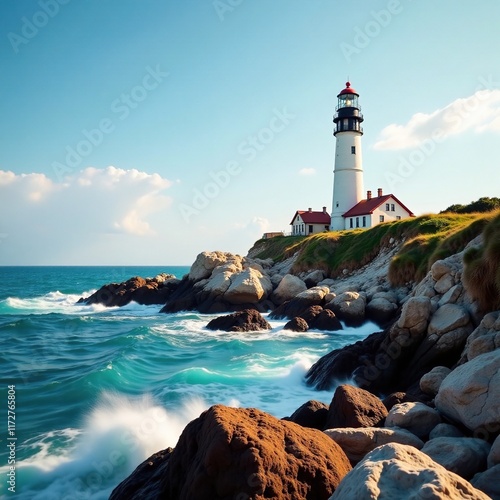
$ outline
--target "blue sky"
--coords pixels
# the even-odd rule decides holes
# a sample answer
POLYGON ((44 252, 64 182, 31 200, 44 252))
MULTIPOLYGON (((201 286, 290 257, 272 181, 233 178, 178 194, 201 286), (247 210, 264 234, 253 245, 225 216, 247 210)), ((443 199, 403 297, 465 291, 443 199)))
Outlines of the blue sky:
POLYGON ((499 196, 498 145, 500 133, 499 2, 492 0, 465 3, 404 0, 360 0, 342 3, 331 0, 187 0, 180 2, 153 0, 28 0, 4 2, 0 19, 0 48, 2 112, 0 116, 0 265, 190 264, 201 250, 223 250, 244 254, 264 231, 287 230, 295 209, 331 207, 335 142, 332 132, 332 118, 338 94, 348 77, 359 93, 364 116, 363 156, 365 188, 393 193, 415 213, 437 212, 454 203, 467 203, 483 196, 499 196))

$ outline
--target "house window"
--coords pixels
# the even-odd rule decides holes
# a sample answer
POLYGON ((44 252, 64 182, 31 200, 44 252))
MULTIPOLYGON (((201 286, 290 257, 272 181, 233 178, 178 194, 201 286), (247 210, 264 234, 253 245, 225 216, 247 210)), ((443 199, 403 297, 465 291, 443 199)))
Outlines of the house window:
POLYGON ((305 227, 303 223, 302 226, 302 231, 305 235, 305 227))
POLYGON ((351 146, 351 154, 356 154, 356 148, 355 146, 351 146))
POLYGON ((313 232, 313 225, 309 225, 309 234, 312 234, 313 232))
POLYGON ((329 226, 327 225, 324 226, 326 232, 327 231, 329 230, 329 226))
POLYGON ((396 216, 396 220, 401 220, 401 216, 396 216))
POLYGON ((380 215, 379 218, 379 222, 384 222, 384 215, 380 215))
POLYGON ((363 216, 362 219, 362 226, 365 227, 366 227, 366 216, 363 216))
POLYGON ((395 211, 395 204, 391 204, 391 211, 395 211))
POLYGON ((386 203, 385 207, 386 211, 389 211, 390 207, 389 203, 386 203))
POLYGON ((336 202, 336 208, 340 207, 339 206, 339 202, 336 202))
POLYGON ((359 217, 356 217, 356 228, 359 228, 359 217))
POLYGON ((350 218, 350 228, 353 228, 353 220, 354 219, 350 218))

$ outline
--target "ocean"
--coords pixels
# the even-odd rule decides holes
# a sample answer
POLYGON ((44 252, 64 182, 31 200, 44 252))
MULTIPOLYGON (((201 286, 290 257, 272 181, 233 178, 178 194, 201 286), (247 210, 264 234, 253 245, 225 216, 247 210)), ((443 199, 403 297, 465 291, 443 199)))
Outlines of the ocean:
POLYGON ((317 359, 331 350, 364 338, 379 328, 372 323, 334 333, 314 331, 298 333, 283 330, 284 321, 270 320, 272 331, 256 333, 230 333, 206 330, 204 325, 215 316, 189 312, 159 314, 160 306, 143 306, 133 303, 121 308, 75 304, 80 297, 89 295, 105 283, 124 281, 133 276, 152 277, 162 272, 183 276, 190 267, 0 267, 0 376, 1 380, 0 397, 3 425, 0 435, 0 497, 27 500, 45 500, 106 499, 117 484, 131 473, 138 464, 155 452, 175 444, 185 425, 213 404, 259 408, 280 418, 289 415, 310 398, 330 403, 333 391, 316 391, 304 384, 304 374, 317 359))

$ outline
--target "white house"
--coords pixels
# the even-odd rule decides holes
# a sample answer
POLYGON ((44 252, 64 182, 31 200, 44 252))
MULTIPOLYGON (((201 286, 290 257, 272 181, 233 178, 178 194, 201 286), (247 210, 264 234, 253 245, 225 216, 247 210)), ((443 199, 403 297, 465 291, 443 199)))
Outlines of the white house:
POLYGON ((344 225, 343 229, 366 228, 373 227, 380 223, 398 220, 415 216, 412 212, 392 194, 383 195, 381 187, 379 188, 376 197, 372 197, 371 191, 367 191, 367 197, 359 202, 353 207, 342 215, 344 221, 344 225))
POLYGON ((307 211, 297 210, 290 224, 292 227, 292 235, 308 235, 323 232, 329 230, 331 217, 327 212, 325 207, 323 207, 322 211, 313 211, 309 207, 307 211))

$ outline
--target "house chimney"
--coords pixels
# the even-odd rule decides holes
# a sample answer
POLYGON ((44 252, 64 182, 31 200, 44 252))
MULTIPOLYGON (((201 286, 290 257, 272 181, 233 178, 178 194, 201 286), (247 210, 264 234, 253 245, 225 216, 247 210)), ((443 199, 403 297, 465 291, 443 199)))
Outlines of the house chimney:
POLYGON ((378 197, 381 197, 382 195, 382 188, 378 188, 378 197))
POLYGON ((326 213, 326 208, 324 205, 323 209, 323 213, 326 214, 327 212, 326 213))
POLYGON ((367 193, 367 200, 370 200, 372 198, 372 194, 371 190, 368 190, 367 193))
POLYGON ((308 212, 311 213, 312 212, 312 208, 308 208, 308 212))

